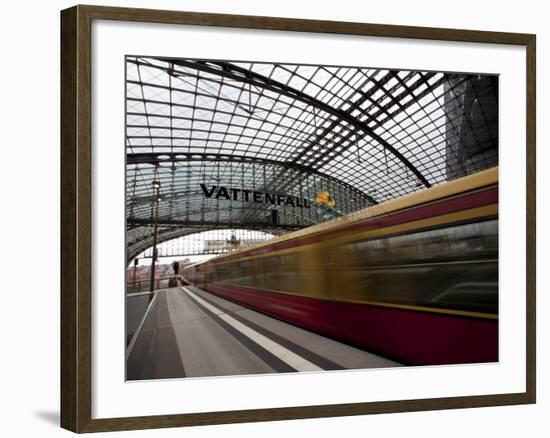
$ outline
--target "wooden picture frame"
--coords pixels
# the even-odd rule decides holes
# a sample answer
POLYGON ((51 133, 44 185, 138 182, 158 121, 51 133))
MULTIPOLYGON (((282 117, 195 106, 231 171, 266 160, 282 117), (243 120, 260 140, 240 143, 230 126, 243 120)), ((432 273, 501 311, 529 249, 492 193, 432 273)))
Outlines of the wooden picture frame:
POLYGON ((282 18, 87 6, 76 6, 61 12, 61 427, 76 432, 89 432, 265 421, 416 411, 536 403, 535 300, 535 218, 536 214, 535 167, 535 85, 536 35, 511 33, 325 21, 282 18), (527 223, 526 250, 526 391, 518 393, 324 405, 214 412, 92 419, 92 256, 92 184, 92 97, 91 82, 92 60, 92 24, 93 20, 102 20, 286 31, 460 42, 470 42, 522 46, 526 48, 526 143, 527 165, 526 219, 527 223))

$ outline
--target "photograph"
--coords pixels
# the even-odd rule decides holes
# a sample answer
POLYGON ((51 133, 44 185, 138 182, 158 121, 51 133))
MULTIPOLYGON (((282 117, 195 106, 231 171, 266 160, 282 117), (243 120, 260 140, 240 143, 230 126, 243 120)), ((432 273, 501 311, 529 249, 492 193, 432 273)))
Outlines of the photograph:
POLYGON ((6 437, 56 438, 97 433, 99 438, 263 438, 380 436, 384 438, 546 438, 550 408, 550 380, 540 376, 550 363, 550 324, 545 324, 545 290, 550 289, 550 226, 550 174, 544 170, 550 156, 543 146, 550 138, 544 104, 550 102, 548 49, 550 28, 543 2, 464 1, 450 9, 433 0, 381 2, 325 2, 222 0, 71 2, 8 2, 1 28, 5 66, 1 71, 4 135, 2 267, 5 273, 2 325, 2 429, 6 437))
POLYGON ((126 54, 125 63, 125 111, 125 208, 126 282, 125 297, 125 347, 120 349, 125 361, 126 381, 236 376, 304 372, 340 372, 348 370, 433 366, 499 362, 499 75, 480 72, 423 71, 361 66, 297 64, 256 60, 206 59, 126 54))

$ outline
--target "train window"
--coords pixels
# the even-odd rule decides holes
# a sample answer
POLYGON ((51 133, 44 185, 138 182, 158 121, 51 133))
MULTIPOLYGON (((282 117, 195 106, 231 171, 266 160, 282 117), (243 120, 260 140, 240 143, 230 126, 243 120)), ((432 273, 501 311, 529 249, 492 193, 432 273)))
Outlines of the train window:
POLYGON ((446 228, 423 231, 411 234, 358 242, 351 245, 356 252, 363 258, 368 258, 370 262, 381 262, 388 263, 395 262, 425 260, 430 259, 474 257, 491 254, 496 255, 498 248, 498 220, 492 220, 479 223, 463 224, 446 228))
POLYGON ((298 292, 303 289, 303 284, 302 275, 298 264, 299 260, 297 254, 284 254, 282 255, 275 255, 252 260, 240 261, 236 263, 231 276, 225 277, 224 281, 236 284, 263 289, 277 290, 291 292, 298 292))
POLYGON ((294 292, 299 292, 304 290, 304 276, 300 269, 299 262, 300 257, 298 253, 288 253, 286 254, 280 254, 264 257, 239 260, 216 264, 213 274, 205 280, 210 281, 224 282, 262 289, 267 289, 294 292))
POLYGON ((452 226, 341 244, 315 246, 244 260, 220 263, 208 270, 211 281, 221 281, 261 289, 268 289, 333 299, 402 304, 491 313, 498 313, 498 220, 494 219, 481 222, 457 224, 452 226))
POLYGON ((299 263, 299 256, 295 253, 287 253, 266 258, 264 266, 265 270, 261 274, 264 287, 268 289, 290 292, 298 292, 303 289, 301 277, 302 275, 299 263))
POLYGON ((329 257, 333 259, 338 269, 333 275, 334 283, 342 285, 339 290, 341 296, 358 300, 448 308, 493 313, 497 313, 498 305, 498 220, 490 220, 483 222, 456 225, 451 227, 422 231, 415 233, 347 244, 331 250, 329 257), (353 261, 349 263, 343 261, 345 252, 353 255, 353 261))

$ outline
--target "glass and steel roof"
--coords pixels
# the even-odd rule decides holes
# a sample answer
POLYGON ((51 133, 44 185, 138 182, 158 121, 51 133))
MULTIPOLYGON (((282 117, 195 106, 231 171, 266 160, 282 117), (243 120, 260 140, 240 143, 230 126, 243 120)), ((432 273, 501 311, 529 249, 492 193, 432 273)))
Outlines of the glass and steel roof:
POLYGON ((495 165, 498 160, 498 77, 480 75, 349 67, 278 64, 211 60, 158 58, 131 56, 126 59, 126 85, 127 210, 129 258, 151 245, 152 208, 155 196, 152 181, 161 181, 159 212, 160 241, 226 224, 261 225, 269 232, 278 233, 315 222, 314 217, 298 217, 295 210, 283 212, 281 223, 270 231, 265 225, 266 207, 243 202, 207 203, 199 186, 249 187, 255 190, 282 192, 311 199, 321 189, 339 194, 342 214, 495 165))

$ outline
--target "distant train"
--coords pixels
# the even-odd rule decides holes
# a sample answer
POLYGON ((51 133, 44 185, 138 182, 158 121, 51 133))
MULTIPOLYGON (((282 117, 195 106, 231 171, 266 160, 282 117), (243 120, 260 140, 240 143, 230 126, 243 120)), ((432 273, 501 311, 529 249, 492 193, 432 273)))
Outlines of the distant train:
POLYGON ((286 234, 278 238, 188 267, 182 274, 186 281, 212 293, 310 330, 411 365, 498 362, 498 168, 494 168, 368 208, 333 221, 286 234))

